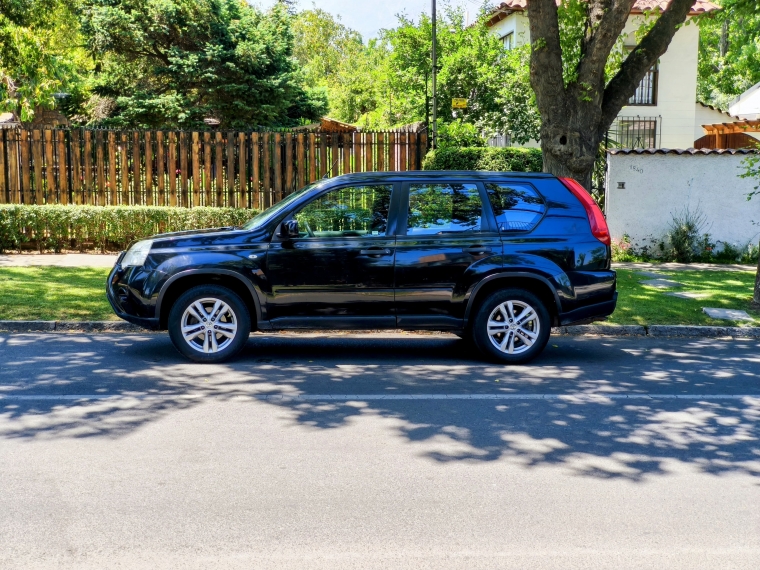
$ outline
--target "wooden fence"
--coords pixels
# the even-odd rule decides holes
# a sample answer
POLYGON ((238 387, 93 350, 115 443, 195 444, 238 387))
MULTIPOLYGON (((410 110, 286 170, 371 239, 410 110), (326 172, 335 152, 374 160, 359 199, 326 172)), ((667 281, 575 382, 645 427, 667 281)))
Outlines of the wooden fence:
POLYGON ((401 131, 342 133, 245 132, 125 131, 78 129, 22 129, 0 130, 0 203, 35 204, 144 205, 195 207, 204 206, 266 208, 307 183, 324 177, 353 172, 418 170, 427 148, 427 135, 401 131))

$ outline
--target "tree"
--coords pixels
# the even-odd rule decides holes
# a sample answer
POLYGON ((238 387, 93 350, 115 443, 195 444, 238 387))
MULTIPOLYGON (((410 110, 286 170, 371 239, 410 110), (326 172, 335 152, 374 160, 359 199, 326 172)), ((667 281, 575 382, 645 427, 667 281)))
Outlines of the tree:
POLYGON ((145 128, 168 127, 198 127, 207 116, 218 119, 223 127, 288 126, 303 120, 316 120, 325 113, 325 97, 306 88, 303 75, 293 57, 293 37, 286 5, 277 2, 266 14, 240 0, 88 0, 83 19, 83 27, 98 67, 98 79, 93 88, 95 94, 114 99, 115 105, 110 117, 102 122, 107 125, 145 128))
MULTIPOLYGON (((756 155, 749 155, 744 159, 743 164, 745 171, 739 175, 743 178, 751 178, 759 182, 758 186, 754 187, 753 191, 748 194, 747 199, 751 200, 755 195, 760 194, 760 156, 756 155)), ((758 246, 759 255, 753 294, 753 303, 756 308, 760 308, 760 243, 758 246)))
POLYGON ((666 9, 652 14, 653 23, 647 26, 637 44, 608 81, 607 65, 636 0, 563 0, 559 10, 556 0, 528 0, 527 4, 531 43, 530 77, 541 118, 540 139, 544 160, 544 170, 559 176, 568 176, 577 179, 587 190, 591 190, 592 174, 600 143, 620 110, 634 93, 646 73, 665 51, 677 30, 684 24, 694 0, 671 0, 666 9), (562 33, 559 12, 579 16, 573 49, 563 49, 562 33))
POLYGON ((308 82, 312 85, 326 87, 333 84, 341 66, 364 49, 360 33, 342 24, 339 16, 335 16, 315 6, 311 9, 302 11, 296 15, 293 21, 294 48, 292 53, 303 69, 308 82))
POLYGON ((750 0, 715 0, 724 8, 712 17, 701 19, 700 24, 700 42, 698 88, 698 100, 726 110, 730 101, 750 87, 760 81, 760 4, 750 0))
POLYGON ((9 111, 18 115, 23 121, 31 120, 37 107, 53 107, 55 103, 54 93, 75 88, 82 80, 87 67, 86 54, 78 45, 79 35, 74 3, 66 0, 0 0, 0 111, 9 111))

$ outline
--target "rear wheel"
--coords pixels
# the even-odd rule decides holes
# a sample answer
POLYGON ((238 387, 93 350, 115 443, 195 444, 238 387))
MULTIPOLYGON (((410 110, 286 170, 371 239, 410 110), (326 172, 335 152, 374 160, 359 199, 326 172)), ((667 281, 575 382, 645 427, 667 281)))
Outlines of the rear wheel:
POLYGON ((176 349, 185 356, 193 361, 210 363, 221 362, 235 355, 245 344, 250 335, 251 325, 249 312, 244 302, 232 291, 224 287, 212 285, 205 285, 192 288, 179 297, 172 307, 169 315, 168 324, 169 335, 176 349))
POLYGON ((550 334, 550 315, 543 303, 533 293, 520 289, 508 289, 495 292, 488 296, 480 306, 475 316, 473 324, 473 340, 480 351, 491 359, 507 363, 521 363, 529 361, 542 352, 548 341, 550 334))

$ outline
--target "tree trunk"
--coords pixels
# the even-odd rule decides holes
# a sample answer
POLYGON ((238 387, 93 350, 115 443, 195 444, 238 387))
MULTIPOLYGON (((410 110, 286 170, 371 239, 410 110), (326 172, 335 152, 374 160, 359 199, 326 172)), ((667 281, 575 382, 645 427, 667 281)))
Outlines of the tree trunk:
MULTIPOLYGON (((755 281, 753 299, 753 304, 756 308, 760 308, 760 256, 758 259, 758 265, 756 273, 756 277, 755 281)), ((760 251, 760 243, 758 247, 760 251)))
POLYGON ((644 75, 666 50, 673 36, 687 18, 694 0, 672 0, 638 44, 627 57, 614 77, 606 84, 605 63, 624 29, 635 0, 588 0, 584 33, 580 47, 581 57, 574 71, 574 77, 565 82, 557 0, 528 0, 527 5, 531 44, 530 79, 541 118, 541 145, 545 171, 556 175, 573 177, 591 193, 593 171, 600 143, 619 112, 635 92, 644 75))
POLYGON ((589 118, 588 123, 577 129, 563 123, 553 123, 548 120, 542 121, 541 138, 541 144, 544 171, 549 172, 559 177, 572 177, 591 193, 592 177, 598 147, 601 141, 596 137, 587 135, 595 129, 594 119, 589 118), (585 132, 586 136, 581 135, 585 132))

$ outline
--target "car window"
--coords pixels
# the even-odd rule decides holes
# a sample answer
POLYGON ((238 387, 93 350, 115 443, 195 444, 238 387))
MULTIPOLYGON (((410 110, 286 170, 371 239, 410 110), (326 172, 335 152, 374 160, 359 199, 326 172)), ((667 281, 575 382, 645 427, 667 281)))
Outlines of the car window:
POLYGON ((506 183, 487 183, 485 186, 497 223, 500 232, 511 231, 527 231, 532 230, 544 214, 546 207, 544 200, 534 189, 526 185, 506 183))
POLYGON ((480 231, 482 218, 482 203, 479 191, 475 184, 463 183, 426 183, 424 184, 411 184, 409 188, 409 201, 407 227, 407 235, 425 235, 480 231))
POLYGON ((308 204, 293 216, 298 221, 300 237, 305 238, 384 236, 387 230, 392 185, 361 185, 345 187, 328 192, 308 204))

